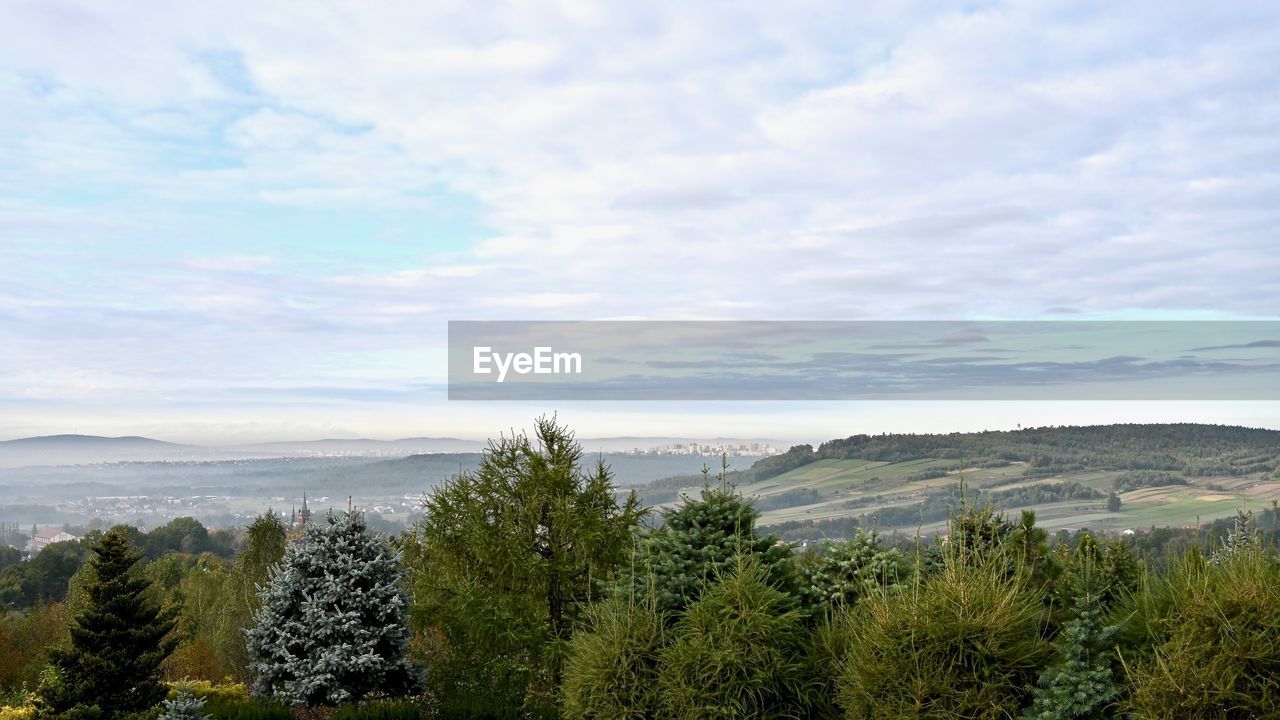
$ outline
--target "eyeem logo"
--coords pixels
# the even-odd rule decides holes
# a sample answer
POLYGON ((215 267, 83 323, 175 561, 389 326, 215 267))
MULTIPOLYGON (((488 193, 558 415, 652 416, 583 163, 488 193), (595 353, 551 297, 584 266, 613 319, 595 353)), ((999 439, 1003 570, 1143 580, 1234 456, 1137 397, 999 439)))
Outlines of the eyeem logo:
POLYGON ((533 349, 533 353, 508 353, 494 352, 490 346, 475 346, 473 350, 473 374, 492 374, 496 368, 498 384, 504 382, 508 372, 513 371, 519 375, 534 374, 582 374, 582 359, 579 353, 553 352, 552 348, 540 346, 533 349))

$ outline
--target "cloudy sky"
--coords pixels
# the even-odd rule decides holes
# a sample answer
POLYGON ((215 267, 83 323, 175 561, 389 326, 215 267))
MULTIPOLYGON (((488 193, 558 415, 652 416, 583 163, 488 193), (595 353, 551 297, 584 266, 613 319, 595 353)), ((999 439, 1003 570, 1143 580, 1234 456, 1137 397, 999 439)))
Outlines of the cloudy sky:
POLYGON ((447 3, 71 3, 15 0, 0 7, 0 439, 55 432, 140 433, 184 441, 365 435, 483 435, 557 409, 587 434, 816 434, 1118 419, 1200 419, 1280 426, 1275 404, 960 407, 731 404, 544 407, 444 401, 445 327, 449 319, 1276 319, 1280 287, 1280 6, 1273 2, 1199 3, 878 3, 447 3))

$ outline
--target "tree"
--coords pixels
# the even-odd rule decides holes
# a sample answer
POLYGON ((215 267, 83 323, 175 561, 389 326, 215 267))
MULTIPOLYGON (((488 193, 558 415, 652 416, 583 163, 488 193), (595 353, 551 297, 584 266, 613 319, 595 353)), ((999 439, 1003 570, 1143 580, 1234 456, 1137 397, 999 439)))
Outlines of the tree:
POLYGON ((168 637, 176 624, 172 614, 163 612, 148 592, 150 584, 135 568, 142 555, 123 534, 113 529, 101 537, 94 546, 90 565, 92 577, 86 588, 86 603, 72 623, 70 648, 54 650, 50 661, 60 679, 43 697, 42 714, 48 716, 121 718, 150 709, 165 697, 167 689, 160 681, 160 666, 173 649, 175 641, 168 637))
POLYGON ((1132 651, 1126 653, 1124 665, 1132 691, 1124 703, 1135 718, 1275 718, 1280 704, 1280 686, 1275 682, 1280 661, 1280 565, 1270 552, 1253 543, 1212 563, 1194 550, 1170 570, 1163 582, 1148 583, 1129 600, 1132 651))
POLYGON ((1052 650, 1043 640, 1044 618, 1041 590, 1030 582, 1026 566, 1017 566, 1011 574, 1008 562, 998 555, 975 558, 952 544, 939 571, 908 592, 870 594, 859 603, 848 626, 847 656, 837 681, 838 697, 849 719, 916 718, 1014 718, 1028 699, 1028 691, 1052 650))
POLYGON ((211 720, 211 716, 204 712, 205 699, 194 696, 189 690, 182 690, 175 699, 163 701, 163 712, 159 715, 159 720, 211 720))
POLYGON ((258 588, 267 584, 272 570, 282 559, 288 545, 285 528, 280 518, 270 508, 251 523, 246 531, 247 541, 228 573, 218 573, 227 581, 215 587, 207 587, 219 578, 204 573, 191 578, 185 591, 190 598, 202 597, 204 588, 217 596, 215 614, 208 619, 206 632, 210 643, 224 660, 241 679, 248 680, 249 655, 245 643, 245 632, 253 623, 253 619, 261 604, 258 588))
POLYGON ((658 700, 658 652, 664 643, 665 627, 650 598, 634 599, 611 597, 592 607, 585 627, 574 635, 568 647, 563 683, 560 689, 564 716, 570 720, 593 720, 603 718, 615 718, 621 720, 643 720, 656 716, 658 700))
POLYGON ((912 564, 897 548, 884 549, 880 546, 876 533, 859 529, 852 539, 829 544, 822 549, 817 557, 809 558, 801 564, 800 571, 802 579, 801 594, 807 606, 834 610, 852 607, 864 595, 882 590, 897 591, 906 587, 912 572, 912 564))
POLYGON ((1122 504, 1121 499, 1117 493, 1113 492, 1108 494, 1107 503, 1107 508, 1108 512, 1119 512, 1122 504))
POLYGON ((549 417, 536 420, 534 439, 522 434, 489 443, 477 470, 461 473, 433 491, 425 501, 425 516, 405 543, 414 568, 415 618, 431 643, 432 676, 448 696, 475 698, 475 702, 508 703, 529 706, 551 704, 560 672, 562 646, 582 619, 588 603, 598 595, 599 582, 610 579, 629 556, 643 512, 633 492, 619 504, 609 469, 599 459, 589 471, 582 468, 582 450, 571 432, 549 417), (496 698, 495 686, 509 690, 509 698, 496 698))
POLYGON ((759 719, 798 717, 806 688, 803 658, 806 638, 804 616, 787 593, 770 583, 770 572, 758 556, 735 557, 729 571, 710 585, 697 601, 688 606, 674 629, 675 640, 659 652, 659 680, 661 717, 697 720, 714 717, 759 719))
POLYGON ((1057 661, 1042 673, 1030 707, 1024 715, 1025 720, 1105 720, 1115 716, 1110 706, 1120 694, 1120 688, 1112 674, 1111 659, 1117 627, 1104 625, 1101 598, 1091 572, 1086 570, 1079 577, 1079 584, 1072 616, 1066 623, 1056 643, 1057 661))
POLYGON ((396 553, 384 539, 369 535, 358 511, 335 515, 330 511, 326 523, 308 523, 303 540, 287 549, 282 562, 261 594, 262 603, 246 636, 255 693, 296 705, 334 705, 371 696, 396 696, 414 691, 420 678, 405 656, 409 638, 405 615, 407 604, 401 590, 402 575, 396 553))
POLYGON ((725 484, 722 475, 720 487, 705 486, 698 500, 684 497, 681 504, 663 516, 663 526, 643 539, 632 572, 613 588, 613 594, 631 595, 645 591, 652 584, 658 609, 670 619, 699 597, 704 587, 713 579, 729 571, 741 555, 756 555, 769 574, 770 582, 794 598, 799 594, 789 546, 773 537, 759 535, 754 527, 759 514, 751 504, 725 484))

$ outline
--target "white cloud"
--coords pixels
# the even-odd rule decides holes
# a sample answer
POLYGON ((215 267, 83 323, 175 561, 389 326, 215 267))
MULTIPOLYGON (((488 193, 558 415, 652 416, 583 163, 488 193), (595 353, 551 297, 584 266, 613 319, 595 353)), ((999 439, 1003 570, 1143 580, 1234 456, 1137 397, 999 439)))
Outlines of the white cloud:
MULTIPOLYGON (((9 3, 0 12, 7 40, 0 48, 0 186, 0 261, 32 278, 5 291, 22 310, 0 332, 27 353, 108 358, 114 369, 162 364, 189 371, 180 342, 210 349, 199 370, 225 380, 278 376, 280 356, 332 372, 318 357, 335 344, 377 351, 425 342, 450 317, 853 318, 1034 317, 1060 306, 1096 314, 1133 310, 1272 315, 1280 297, 1280 256, 1275 251, 1280 151, 1280 10, 1272 3, 986 3, 964 12, 911 1, 866 7, 814 0, 795 4, 424 3, 384 11, 340 3, 311 3, 306 10, 259 2, 117 6, 42 2, 9 3), (438 191, 475 201, 474 222, 490 232, 466 248, 437 246, 432 232, 408 231, 379 247, 359 229, 336 251, 332 237, 312 248, 276 228, 257 247, 184 247, 170 263, 166 246, 200 242, 220 205, 321 213, 439 213, 438 191), (74 317, 90 306, 111 311, 100 320, 139 342, 137 351, 43 336, 30 325, 74 317), (351 257, 351 267, 323 267, 316 257, 351 257), (77 259, 76 279, 63 280, 56 270, 77 259)), ((344 371, 358 371, 361 353, 351 353, 344 371)), ((389 378, 410 370, 378 366, 389 378)))

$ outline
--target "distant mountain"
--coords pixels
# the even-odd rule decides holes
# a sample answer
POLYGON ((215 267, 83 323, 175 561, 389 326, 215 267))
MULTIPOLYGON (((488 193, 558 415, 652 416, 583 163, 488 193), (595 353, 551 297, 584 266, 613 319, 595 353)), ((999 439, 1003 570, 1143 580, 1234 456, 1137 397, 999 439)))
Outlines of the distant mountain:
POLYGON ((112 437, 72 434, 60 434, 58 435, 39 436, 0 441, 0 445, 6 448, 49 447, 65 448, 70 447, 168 447, 172 448, 191 447, 139 436, 126 436, 112 437))
MULTIPOLYGON (((336 438, 210 446, 173 443, 140 436, 109 437, 88 435, 63 434, 0 441, 0 467, 71 465, 132 461, 219 460, 243 459, 351 457, 398 458, 419 455, 480 453, 488 446, 487 441, 447 437, 415 437, 387 440, 364 438, 336 438)), ((694 438, 624 436, 579 439, 585 451, 612 453, 683 445, 690 442, 706 445, 726 444, 734 446, 755 443, 772 447, 785 447, 776 440, 729 438, 694 438)))
POLYGON ((201 447, 167 442, 139 436, 110 437, 72 434, 55 435, 21 438, 0 442, 0 467, 11 467, 27 465, 60 465, 147 460, 168 460, 191 459, 208 455, 208 451, 201 447))

